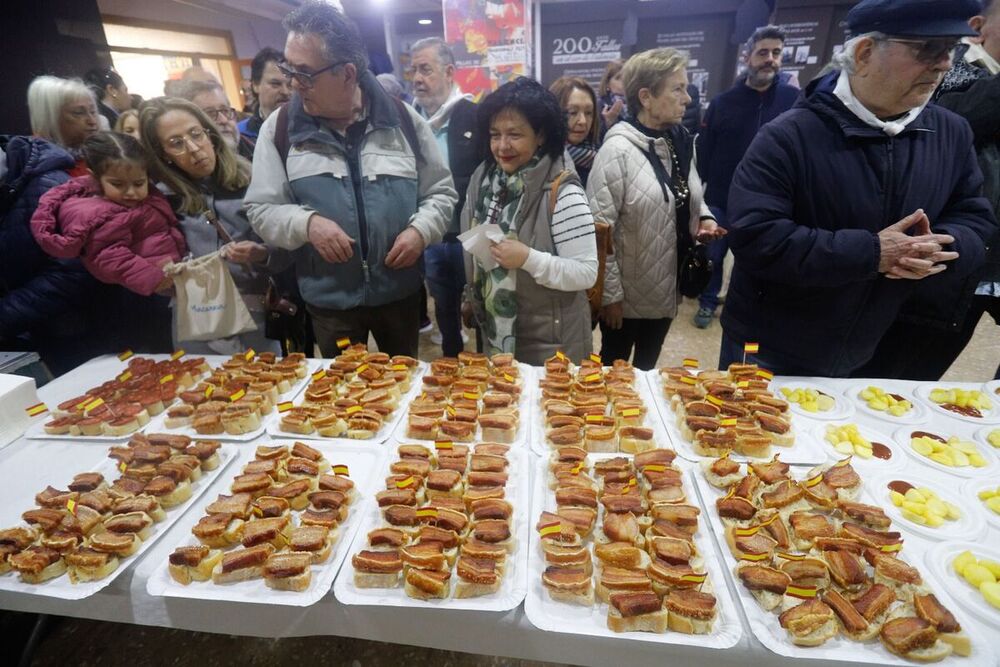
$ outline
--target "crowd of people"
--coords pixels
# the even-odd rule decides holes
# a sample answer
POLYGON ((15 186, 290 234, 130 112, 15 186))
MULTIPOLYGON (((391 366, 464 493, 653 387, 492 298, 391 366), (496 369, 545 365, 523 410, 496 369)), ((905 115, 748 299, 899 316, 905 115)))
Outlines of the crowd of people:
POLYGON ((735 260, 722 314, 720 367, 749 356, 775 374, 938 379, 966 346, 984 312, 1000 322, 1000 260, 994 247, 1000 184, 1000 0, 863 0, 847 15, 851 36, 821 75, 800 91, 781 74, 784 31, 772 25, 756 29, 742 49, 743 74, 703 110, 683 51, 658 47, 609 64, 597 91, 581 78, 563 77, 547 86, 523 76, 475 101, 455 83, 456 59, 445 41, 434 37, 414 42, 410 54, 411 92, 370 71, 366 49, 354 24, 327 2, 306 2, 287 16, 284 51, 266 47, 251 62, 252 112, 241 119, 216 78, 196 67, 166 86, 164 96, 136 104, 121 76, 110 68, 89 71, 82 80, 37 76, 27 91, 32 136, 0 136, 0 348, 36 349, 55 375, 97 354, 117 351, 221 353, 291 349, 334 355, 345 340, 375 343, 387 353, 417 355, 426 280, 446 357, 465 349, 464 325, 475 330, 477 348, 538 365, 558 351, 577 361, 594 352, 594 329, 600 327, 602 360, 630 359, 641 370, 654 367, 684 292, 700 293, 694 326, 710 327, 720 304, 724 259, 730 249, 735 260), (180 340, 174 266, 217 252, 223 260, 256 329, 202 340, 180 340), (489 256, 464 250, 463 232, 490 233, 489 256))

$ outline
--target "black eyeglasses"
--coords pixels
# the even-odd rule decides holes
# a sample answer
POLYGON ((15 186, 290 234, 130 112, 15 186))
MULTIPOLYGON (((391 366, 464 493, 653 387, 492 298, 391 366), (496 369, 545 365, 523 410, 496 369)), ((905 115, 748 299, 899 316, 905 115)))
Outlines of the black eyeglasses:
POLYGON ((236 110, 231 107, 220 107, 218 108, 214 108, 204 109, 205 113, 210 117, 213 122, 218 122, 222 119, 234 120, 236 118, 237 114, 236 110))
POLYGON ((277 63, 276 65, 283 75, 298 83, 301 88, 308 89, 312 88, 315 84, 315 78, 319 75, 340 66, 348 63, 350 61, 339 61, 311 73, 301 72, 284 63, 277 63))
POLYGON ((954 38, 937 38, 924 40, 889 37, 883 41, 905 44, 913 50, 915 57, 919 62, 932 65, 937 63, 946 57, 950 58, 961 41, 954 38))

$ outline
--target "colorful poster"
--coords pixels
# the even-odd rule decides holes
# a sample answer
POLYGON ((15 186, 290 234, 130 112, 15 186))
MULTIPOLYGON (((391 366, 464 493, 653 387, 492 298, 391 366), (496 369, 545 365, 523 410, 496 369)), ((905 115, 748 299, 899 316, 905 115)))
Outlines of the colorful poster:
POLYGON ((456 81, 464 92, 472 94, 477 101, 500 85, 529 71, 529 50, 530 18, 525 0, 443 0, 445 36, 454 53, 456 61, 456 81))

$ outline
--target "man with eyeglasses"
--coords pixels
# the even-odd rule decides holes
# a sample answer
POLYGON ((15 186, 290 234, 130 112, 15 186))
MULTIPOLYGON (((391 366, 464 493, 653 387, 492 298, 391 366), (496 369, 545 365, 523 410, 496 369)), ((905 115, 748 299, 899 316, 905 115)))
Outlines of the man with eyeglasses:
POLYGON ((347 341, 366 344, 371 333, 382 352, 417 356, 423 250, 440 240, 452 216, 456 198, 452 179, 429 126, 415 111, 388 95, 368 69, 366 50, 356 26, 331 4, 310 0, 285 17, 284 26, 289 31, 282 70, 292 79, 292 100, 264 122, 256 146, 251 184, 244 200, 252 226, 268 243, 294 251, 300 293, 312 318, 315 337, 324 357, 335 356, 347 341))
POLYGON ((215 124, 224 140, 242 157, 252 161, 253 155, 253 143, 242 137, 236 122, 237 112, 230 104, 224 91, 218 83, 213 81, 191 80, 179 88, 177 95, 193 103, 204 111, 215 124))
POLYGON ((970 30, 966 20, 978 11, 978 0, 862 0, 847 15, 852 37, 835 60, 836 69, 810 83, 792 109, 762 128, 737 168, 728 198, 729 236, 736 263, 722 320, 724 330, 720 366, 743 359, 745 342, 759 343, 759 353, 748 357, 779 375, 854 377, 869 360, 906 300, 946 278, 966 278, 984 262, 984 246, 998 225, 981 192, 983 179, 973 147, 973 136, 966 120, 927 102, 951 64, 951 50, 970 30))
MULTIPOLYGON (((1000 250, 995 241, 989 245, 986 262, 982 269, 963 281, 939 281, 907 302, 896 322, 887 333, 866 369, 876 376, 932 381, 940 379, 969 343, 984 313, 988 313, 1000 324, 1000 250)), ((968 121, 973 131, 979 163, 984 175, 983 193, 995 212, 1000 211, 1000 0, 985 0, 980 11, 967 22, 976 35, 964 38, 954 53, 953 65, 935 94, 936 103, 960 115, 968 121)), ((993 378, 1000 378, 1000 367, 993 378)))
POLYGON ((253 115, 239 122, 237 126, 240 134, 252 147, 255 143, 262 124, 271 113, 281 105, 289 101, 291 94, 290 79, 278 68, 284 58, 281 52, 273 48, 266 47, 256 54, 251 64, 251 87, 256 106, 253 115))
MULTIPOLYGON (((747 72, 736 81, 733 87, 712 99, 697 137, 698 168, 706 184, 705 200, 719 224, 726 227, 727 198, 735 169, 761 127, 792 107, 800 90, 780 81, 781 56, 786 34, 779 26, 768 25, 757 28, 745 42, 743 62, 747 72)), ((722 237, 709 244, 708 252, 713 264, 712 278, 699 298, 699 308, 693 319, 694 326, 703 329, 710 325, 717 307, 723 279, 723 263, 728 251, 727 239, 722 237)))
POLYGON ((417 41, 411 48, 411 76, 416 109, 430 124, 440 149, 451 170, 458 196, 454 214, 441 243, 429 246, 425 252, 426 277, 429 290, 435 301, 435 315, 441 338, 442 351, 445 356, 457 356, 464 348, 461 315, 462 292, 466 282, 463 249, 458 237, 461 213, 471 175, 482 159, 478 154, 478 133, 476 125, 476 107, 471 95, 463 93, 454 80, 455 62, 451 49, 441 38, 432 37, 417 41))

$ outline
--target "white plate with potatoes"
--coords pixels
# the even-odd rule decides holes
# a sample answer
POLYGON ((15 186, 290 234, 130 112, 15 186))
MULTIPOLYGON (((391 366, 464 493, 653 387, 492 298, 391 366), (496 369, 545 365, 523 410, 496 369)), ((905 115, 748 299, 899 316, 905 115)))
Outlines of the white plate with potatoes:
POLYGON ((938 579, 936 588, 948 590, 950 597, 970 613, 993 629, 1000 630, 1000 583, 995 582, 1000 579, 1000 548, 994 545, 986 545, 974 542, 947 542, 929 549, 925 554, 924 559, 933 577, 938 579), (962 556, 969 551, 977 566, 970 574, 966 572, 971 561, 968 555, 962 556), (982 579, 988 584, 984 595, 983 589, 973 583, 982 579), (963 575, 958 573, 955 562, 961 555, 958 565, 963 571, 963 575), (991 585, 990 576, 994 581, 991 585))
POLYGON ((908 471, 896 471, 877 476, 866 482, 866 487, 893 522, 894 528, 910 532, 936 541, 964 539, 984 532, 986 527, 982 516, 958 490, 955 484, 935 478, 922 476, 908 471), (913 487, 905 491, 906 486, 913 487))
POLYGON ((911 424, 922 423, 927 419, 928 409, 910 390, 902 388, 890 381, 870 380, 853 384, 844 391, 844 395, 851 400, 860 412, 880 420, 897 424, 911 424))
POLYGON ((988 446, 971 437, 964 437, 956 434, 953 429, 944 429, 932 426, 905 426, 895 431, 895 442, 919 463, 952 475, 977 478, 997 475, 999 469, 995 452, 988 446))
POLYGON ((968 384, 963 386, 940 383, 924 383, 917 387, 916 394, 932 411, 955 419, 979 425, 1000 423, 1000 396, 982 391, 982 387, 971 388, 968 384))
POLYGON ((992 478, 979 478, 967 480, 962 487, 962 496, 965 501, 977 507, 987 523, 996 529, 1000 531, 1000 479, 992 478))
POLYGON ((812 431, 813 438, 820 443, 829 460, 838 462, 847 456, 852 456, 852 465, 866 474, 879 474, 884 471, 896 470, 906 466, 908 456, 901 451, 901 445, 887 433, 870 427, 863 423, 845 420, 817 424, 812 431))
POLYGON ((849 418, 855 409, 852 401, 847 400, 840 389, 813 378, 786 378, 772 382, 772 389, 776 396, 789 402, 791 411, 797 415, 818 420, 833 420, 849 418))

